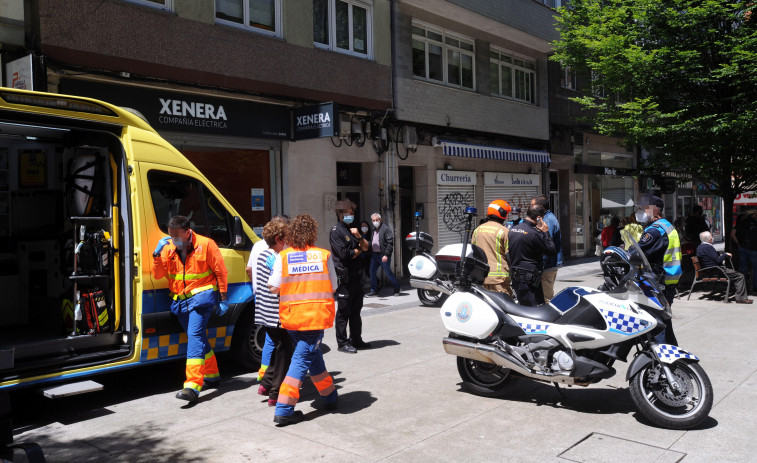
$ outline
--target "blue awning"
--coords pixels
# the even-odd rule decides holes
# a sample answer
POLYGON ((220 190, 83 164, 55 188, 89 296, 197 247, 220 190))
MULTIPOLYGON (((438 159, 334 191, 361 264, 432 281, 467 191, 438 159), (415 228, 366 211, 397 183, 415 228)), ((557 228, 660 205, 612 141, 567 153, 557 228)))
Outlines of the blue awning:
POLYGON ((453 156, 520 162, 547 163, 551 162, 550 154, 545 151, 512 149, 485 145, 463 143, 445 140, 439 140, 444 155, 453 156))

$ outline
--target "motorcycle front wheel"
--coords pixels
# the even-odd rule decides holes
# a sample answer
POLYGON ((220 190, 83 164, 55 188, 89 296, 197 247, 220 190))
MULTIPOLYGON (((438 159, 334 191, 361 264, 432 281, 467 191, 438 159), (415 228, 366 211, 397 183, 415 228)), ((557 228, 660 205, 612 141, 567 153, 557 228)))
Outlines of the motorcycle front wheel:
POLYGON ((433 307, 441 305, 445 298, 443 293, 437 291, 425 289, 417 289, 418 297, 421 303, 425 306, 433 307))
POLYGON ((474 360, 461 357, 457 357, 457 363, 458 371, 465 387, 474 394, 489 397, 498 397, 503 395, 511 377, 511 370, 494 364, 481 362, 474 360))
POLYGON ((710 379, 698 363, 688 363, 678 362, 668 366, 679 386, 679 391, 673 391, 669 385, 659 364, 650 363, 631 379, 629 387, 632 399, 640 413, 653 423, 664 428, 680 430, 691 429, 702 423, 707 417, 711 409, 713 401, 713 392, 710 379))

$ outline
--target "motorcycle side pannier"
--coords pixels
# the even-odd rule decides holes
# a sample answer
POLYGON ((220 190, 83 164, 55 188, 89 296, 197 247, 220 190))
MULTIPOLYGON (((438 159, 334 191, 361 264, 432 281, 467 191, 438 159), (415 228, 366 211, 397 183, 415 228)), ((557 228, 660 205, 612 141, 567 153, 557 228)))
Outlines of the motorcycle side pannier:
MULTIPOLYGON (((488 260, 485 253, 480 247, 473 245, 468 245, 466 256, 463 262, 463 271, 469 277, 472 282, 482 284, 489 272, 488 260)), ((457 266, 460 260, 462 249, 462 243, 444 246, 436 255, 437 266, 440 273, 451 277, 455 275, 457 266)))
POLYGON ((419 238, 416 238, 416 232, 409 233, 405 239, 405 243, 409 250, 414 251, 416 246, 416 240, 420 240, 420 250, 424 252, 430 252, 433 247, 434 241, 432 237, 427 233, 421 231, 419 234, 419 238))

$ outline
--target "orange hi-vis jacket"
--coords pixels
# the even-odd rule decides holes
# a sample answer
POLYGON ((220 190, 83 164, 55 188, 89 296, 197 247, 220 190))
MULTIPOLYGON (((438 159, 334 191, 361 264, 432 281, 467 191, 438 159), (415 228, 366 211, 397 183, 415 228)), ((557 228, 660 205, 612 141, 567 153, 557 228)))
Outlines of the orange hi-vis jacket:
POLYGON ((335 302, 330 278, 327 263, 330 258, 330 252, 324 249, 313 247, 303 250, 298 250, 291 247, 281 251, 282 275, 279 306, 281 325, 284 329, 300 331, 315 330, 323 330, 333 326, 335 315, 335 302))
POLYGON ((159 257, 153 259, 153 275, 157 280, 167 276, 169 289, 174 300, 185 299, 205 290, 211 289, 227 293, 227 270, 220 251, 216 243, 212 240, 192 231, 192 248, 187 257, 185 266, 183 263, 175 245, 169 243, 162 249, 159 257))

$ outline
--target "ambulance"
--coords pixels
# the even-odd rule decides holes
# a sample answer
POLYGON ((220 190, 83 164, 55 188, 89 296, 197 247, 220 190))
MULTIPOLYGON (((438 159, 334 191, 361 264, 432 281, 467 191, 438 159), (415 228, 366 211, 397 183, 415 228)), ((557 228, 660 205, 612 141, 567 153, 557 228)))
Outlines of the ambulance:
POLYGON ((167 223, 174 214, 189 217, 193 231, 216 240, 228 271, 228 300, 230 308, 223 316, 212 315, 208 325, 208 339, 216 352, 231 350, 235 358, 248 368, 256 368, 260 358, 261 334, 254 324, 254 301, 245 268, 252 244, 260 239, 210 182, 185 157, 159 135, 138 112, 87 98, 0 88, 0 301, 0 394, 20 387, 36 387, 43 391, 54 391, 65 385, 69 394, 83 392, 93 375, 186 357, 187 338, 175 316, 169 312, 170 298, 166 279, 156 280, 151 276, 152 253, 160 239, 167 235, 167 223))

